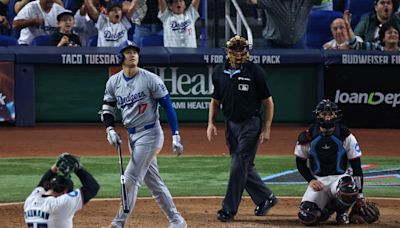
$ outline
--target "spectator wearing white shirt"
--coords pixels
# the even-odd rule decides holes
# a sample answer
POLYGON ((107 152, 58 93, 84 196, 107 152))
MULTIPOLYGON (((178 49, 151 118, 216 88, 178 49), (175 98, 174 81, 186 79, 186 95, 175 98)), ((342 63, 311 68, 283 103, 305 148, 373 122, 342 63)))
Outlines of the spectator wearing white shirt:
POLYGON ((187 8, 186 5, 185 0, 159 0, 159 6, 160 10, 158 16, 158 17, 163 23, 164 47, 186 47, 197 48, 196 32, 195 27, 195 22, 199 17, 198 9, 200 0, 193 0, 191 4, 187 8))
POLYGON ((128 39, 128 31, 131 27, 131 19, 133 15, 135 7, 136 7, 138 0, 133 0, 130 5, 126 14, 127 15, 123 15, 122 6, 118 1, 110 1, 107 6, 107 15, 99 12, 94 5, 92 0, 85 0, 89 15, 96 21, 96 27, 98 30, 98 36, 97 47, 118 47, 120 44, 128 39))
POLYGON ((14 19, 13 26, 14 29, 21 29, 20 38, 19 36, 18 43, 21 45, 30 45, 33 39, 38 36, 46 35, 50 35, 58 30, 57 15, 63 11, 65 11, 63 7, 57 4, 54 4, 54 0, 36 0, 25 5, 22 9, 16 16, 14 19))
MULTIPOLYGON (((346 21, 342 18, 336 18, 331 24, 330 29, 331 27, 331 31, 333 38, 331 41, 327 42, 323 45, 323 49, 338 49, 345 50, 350 49, 349 44, 349 34, 348 34, 345 22, 346 21)), ((357 40, 362 42, 363 41, 361 37, 357 36, 356 37, 357 40)))

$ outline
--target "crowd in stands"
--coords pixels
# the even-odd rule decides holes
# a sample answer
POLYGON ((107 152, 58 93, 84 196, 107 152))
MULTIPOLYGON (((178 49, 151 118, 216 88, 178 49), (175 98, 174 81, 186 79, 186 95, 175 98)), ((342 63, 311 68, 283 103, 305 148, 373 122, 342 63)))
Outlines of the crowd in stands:
MULTIPOLYGON (((199 11, 200 0, 0 0, 0 45, 7 46, 1 43, 1 38, 6 37, 16 39, 18 45, 40 45, 40 39, 46 45, 59 47, 63 46, 72 47, 82 46, 115 47, 127 39, 132 40, 140 46, 152 45, 170 47, 196 48, 198 36, 195 25, 200 16, 199 11)), ((392 51, 399 51, 399 41, 400 13, 399 0, 239 0, 238 2, 262 11, 265 16, 263 25, 262 38, 262 43, 259 48, 267 49, 274 48, 285 49, 289 48, 304 49, 308 48, 327 49, 358 49, 392 51)))

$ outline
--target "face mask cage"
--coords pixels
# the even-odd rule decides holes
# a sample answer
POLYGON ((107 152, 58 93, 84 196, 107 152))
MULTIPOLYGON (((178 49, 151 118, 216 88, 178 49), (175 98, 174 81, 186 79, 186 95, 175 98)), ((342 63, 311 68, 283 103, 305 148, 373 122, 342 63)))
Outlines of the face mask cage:
POLYGON ((247 40, 243 37, 237 35, 232 38, 226 43, 226 49, 229 60, 232 63, 238 64, 242 64, 248 61, 249 57, 249 44, 247 40))

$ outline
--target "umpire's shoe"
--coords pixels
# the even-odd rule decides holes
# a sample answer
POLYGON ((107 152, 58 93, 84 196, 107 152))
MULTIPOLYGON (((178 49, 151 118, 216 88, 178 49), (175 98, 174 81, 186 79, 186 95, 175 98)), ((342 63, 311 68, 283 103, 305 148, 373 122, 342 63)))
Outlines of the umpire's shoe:
POLYGON ((255 211, 255 216, 263 216, 267 214, 270 209, 278 203, 278 199, 273 195, 271 197, 264 202, 256 206, 255 211))
POLYGON ((234 215, 230 212, 226 211, 222 209, 217 212, 217 216, 218 220, 222 221, 223 222, 229 222, 233 221, 234 217, 234 215))

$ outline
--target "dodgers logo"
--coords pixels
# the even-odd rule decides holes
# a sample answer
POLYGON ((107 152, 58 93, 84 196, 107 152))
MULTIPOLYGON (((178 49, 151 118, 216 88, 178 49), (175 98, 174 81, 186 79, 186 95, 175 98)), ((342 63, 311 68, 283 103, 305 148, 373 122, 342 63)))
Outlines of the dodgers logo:
POLYGON ((123 108, 128 105, 131 106, 132 106, 137 102, 141 100, 145 99, 146 95, 143 91, 135 94, 130 94, 130 93, 126 96, 125 97, 119 96, 117 96, 117 103, 121 106, 119 107, 123 108))
POLYGON ((186 28, 191 24, 191 21, 188 19, 184 21, 180 23, 181 22, 176 21, 172 21, 170 26, 171 26, 172 31, 176 32, 180 32, 181 33, 185 32, 186 28))
POLYGON ((158 85, 162 91, 166 91, 167 90, 164 84, 160 83, 158 83, 158 85))
POLYGON ((104 37, 106 41, 117 41, 124 37, 126 31, 121 31, 117 33, 113 33, 112 31, 106 30, 104 32, 104 37))

